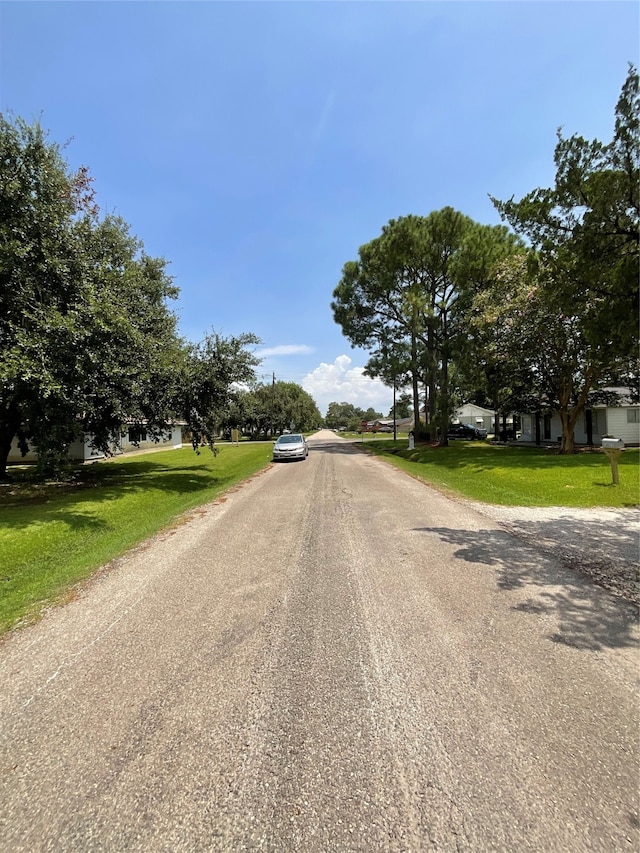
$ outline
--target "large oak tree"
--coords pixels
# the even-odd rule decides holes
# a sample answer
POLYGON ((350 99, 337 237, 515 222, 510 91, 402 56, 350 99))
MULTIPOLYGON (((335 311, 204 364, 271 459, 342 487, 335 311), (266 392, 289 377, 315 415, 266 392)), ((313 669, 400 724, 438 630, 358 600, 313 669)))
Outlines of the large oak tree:
POLYGON ((114 216, 99 218, 87 169, 70 170, 58 145, 49 141, 41 126, 0 115, 0 477, 6 476, 7 456, 16 435, 24 451, 28 442, 37 445, 39 466, 47 472, 59 467, 71 442, 88 432, 96 448, 110 453, 124 424, 141 424, 149 434, 158 438, 174 418, 182 420, 197 440, 211 440, 213 423, 220 418, 236 383, 253 381, 256 360, 247 349, 258 341, 252 334, 226 339, 214 333, 195 346, 178 338, 175 317, 169 306, 178 293, 163 259, 149 257, 124 221, 114 216))
MULTIPOLYGON (((590 391, 638 356, 640 184, 640 98, 638 73, 631 67, 616 107, 613 139, 607 144, 575 135, 565 139, 559 131, 555 154, 556 174, 554 187, 534 190, 519 201, 493 201, 501 214, 532 245, 532 259, 519 277, 513 277, 514 299, 508 304, 498 288, 493 321, 504 322, 523 292, 528 293, 529 336, 535 332, 530 322, 537 312, 540 324, 535 334, 538 383, 547 389, 539 401, 558 410, 563 423, 562 452, 574 451, 573 430, 590 391)), ((532 352, 521 350, 523 358, 532 352)))

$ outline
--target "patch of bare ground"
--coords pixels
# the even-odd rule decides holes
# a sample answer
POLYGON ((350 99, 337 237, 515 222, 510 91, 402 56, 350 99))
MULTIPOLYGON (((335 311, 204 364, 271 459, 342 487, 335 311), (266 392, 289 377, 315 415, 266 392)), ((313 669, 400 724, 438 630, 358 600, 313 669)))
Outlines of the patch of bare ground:
POLYGON ((640 510, 635 508, 623 509, 574 509, 563 507, 506 507, 470 502, 481 514, 488 516, 522 540, 560 561, 562 565, 587 577, 600 586, 640 607, 640 510))

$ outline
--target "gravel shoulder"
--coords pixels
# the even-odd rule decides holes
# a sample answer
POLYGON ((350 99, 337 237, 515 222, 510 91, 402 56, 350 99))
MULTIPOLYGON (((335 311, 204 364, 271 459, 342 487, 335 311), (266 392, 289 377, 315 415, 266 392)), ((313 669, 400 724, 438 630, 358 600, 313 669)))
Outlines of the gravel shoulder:
POLYGON ((453 497, 450 492, 447 496, 497 523, 504 529, 549 557, 559 560, 564 567, 578 572, 612 593, 640 607, 640 509, 636 507, 621 509, 593 508, 502 506, 453 497))
POLYGON ((536 547, 543 553, 559 560, 563 566, 577 571, 611 592, 640 606, 640 510, 635 508, 623 509, 581 509, 562 507, 506 507, 470 501, 463 501, 479 513, 491 519, 522 540, 536 547))

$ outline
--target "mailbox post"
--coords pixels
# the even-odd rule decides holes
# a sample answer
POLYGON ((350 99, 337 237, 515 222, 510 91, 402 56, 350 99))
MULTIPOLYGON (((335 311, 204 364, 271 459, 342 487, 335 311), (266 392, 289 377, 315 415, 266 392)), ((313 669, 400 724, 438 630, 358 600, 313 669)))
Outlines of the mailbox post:
POLYGON ((618 461, 622 452, 624 449, 624 442, 620 439, 609 437, 604 437, 602 440, 602 448, 604 452, 609 458, 611 466, 612 478, 612 484, 619 484, 618 465, 618 461))

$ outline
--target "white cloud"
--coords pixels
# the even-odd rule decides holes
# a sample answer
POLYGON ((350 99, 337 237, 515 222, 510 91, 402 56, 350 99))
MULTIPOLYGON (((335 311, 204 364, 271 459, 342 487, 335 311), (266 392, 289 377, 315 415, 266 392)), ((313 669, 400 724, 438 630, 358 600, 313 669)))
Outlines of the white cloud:
POLYGON ((284 356, 293 355, 310 354, 314 352, 314 348, 307 345, 280 345, 262 349, 255 352, 256 357, 262 359, 273 356, 284 356))
POLYGON ((322 363, 316 368, 305 376, 301 383, 302 387, 312 396, 324 416, 330 402, 347 402, 365 410, 371 407, 385 415, 392 408, 393 392, 378 379, 373 379, 364 375, 364 367, 351 366, 351 358, 343 354, 335 359, 333 364, 322 363))

